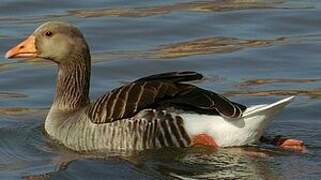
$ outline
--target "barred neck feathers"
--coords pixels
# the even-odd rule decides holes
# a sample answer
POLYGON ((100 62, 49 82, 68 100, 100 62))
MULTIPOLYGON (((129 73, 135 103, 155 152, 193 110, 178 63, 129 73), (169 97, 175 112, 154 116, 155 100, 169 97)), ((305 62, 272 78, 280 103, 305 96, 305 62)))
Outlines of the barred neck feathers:
POLYGON ((88 105, 90 101, 89 98, 90 73, 91 66, 90 63, 90 56, 88 51, 81 56, 70 56, 68 61, 58 64, 58 74, 56 91, 56 95, 54 101, 53 107, 59 110, 66 111, 75 111, 86 105, 88 105))

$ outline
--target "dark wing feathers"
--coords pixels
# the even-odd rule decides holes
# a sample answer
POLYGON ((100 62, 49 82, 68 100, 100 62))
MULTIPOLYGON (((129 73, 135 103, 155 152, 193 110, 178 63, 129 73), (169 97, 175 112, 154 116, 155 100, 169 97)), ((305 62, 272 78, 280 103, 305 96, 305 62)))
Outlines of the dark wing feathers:
POLYGON ((210 91, 206 90, 190 85, 181 84, 181 88, 186 89, 183 91, 174 98, 164 100, 159 103, 163 104, 167 104, 176 105, 182 108, 182 109, 198 111, 201 113, 214 114, 218 114, 224 116, 228 118, 237 118, 241 117, 243 112, 246 108, 245 106, 232 102, 225 98, 225 97, 210 91), (187 87, 184 88, 184 86, 189 86, 187 87))
POLYGON ((96 102, 90 105, 88 112, 90 119, 95 123, 101 123, 110 122, 121 119, 131 117, 141 110, 149 107, 156 102, 157 102, 164 98, 170 98, 175 96, 180 90, 176 88, 175 84, 170 83, 166 83, 159 81, 147 81, 145 82, 134 82, 128 85, 126 85, 114 90, 99 98, 98 98, 96 102))
POLYGON ((204 77, 200 74, 195 72, 185 71, 183 72, 173 72, 158 74, 153 75, 141 78, 133 82, 137 82, 154 81, 163 81, 176 82, 174 83, 180 82, 197 80, 201 79, 204 77))
POLYGON ((194 80, 202 78, 202 75, 194 72, 172 72, 170 73, 159 74, 145 77, 137 80, 129 84, 113 90, 112 91, 97 99, 97 101, 91 104, 88 109, 87 113, 93 123, 106 123, 132 117, 143 109, 150 108, 157 108, 162 107, 177 106, 183 109, 198 110, 204 113, 217 114, 230 118, 238 118, 242 116, 242 112, 246 109, 246 107, 230 101, 224 97, 213 92, 202 89, 192 85, 178 83, 181 82, 194 80))

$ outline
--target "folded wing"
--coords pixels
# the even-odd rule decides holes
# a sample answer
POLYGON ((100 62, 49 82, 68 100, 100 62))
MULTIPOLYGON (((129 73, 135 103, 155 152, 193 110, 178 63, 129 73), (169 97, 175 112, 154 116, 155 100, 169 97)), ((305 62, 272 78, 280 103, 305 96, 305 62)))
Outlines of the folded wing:
POLYGON ((170 72, 172 73, 157 74, 139 79, 127 85, 122 86, 107 93, 103 96, 99 98, 88 108, 87 113, 93 123, 107 123, 123 119, 132 117, 139 112, 144 109, 150 108, 155 109, 173 107, 195 111, 198 111, 202 113, 217 114, 232 119, 241 117, 246 107, 242 105, 232 102, 222 96, 210 91, 202 89, 190 84, 185 84, 184 82, 201 79, 203 75, 193 72, 170 72))

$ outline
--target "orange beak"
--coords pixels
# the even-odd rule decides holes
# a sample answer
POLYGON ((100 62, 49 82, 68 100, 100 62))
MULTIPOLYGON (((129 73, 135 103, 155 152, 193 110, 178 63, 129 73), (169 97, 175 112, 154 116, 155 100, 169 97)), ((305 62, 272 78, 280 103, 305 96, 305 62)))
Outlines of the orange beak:
POLYGON ((31 35, 25 40, 16 46, 7 51, 5 57, 9 59, 12 58, 33 58, 37 57, 37 51, 35 41, 35 36, 31 35))

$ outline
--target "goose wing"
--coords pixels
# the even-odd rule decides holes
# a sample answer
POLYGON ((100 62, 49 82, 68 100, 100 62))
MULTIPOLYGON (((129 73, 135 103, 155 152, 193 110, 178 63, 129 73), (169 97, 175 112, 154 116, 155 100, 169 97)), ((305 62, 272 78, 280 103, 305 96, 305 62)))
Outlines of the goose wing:
POLYGON ((246 108, 245 106, 232 102, 222 96, 210 91, 202 89, 190 84, 181 83, 184 82, 201 79, 203 75, 193 72, 172 72, 168 73, 158 74, 141 78, 129 84, 122 86, 107 93, 99 98, 88 107, 87 114, 93 123, 107 123, 123 119, 132 117, 139 112, 144 109, 150 108, 155 109, 173 107, 178 107, 182 109, 186 109, 211 114, 217 114, 232 119, 241 117, 243 112, 246 108))

